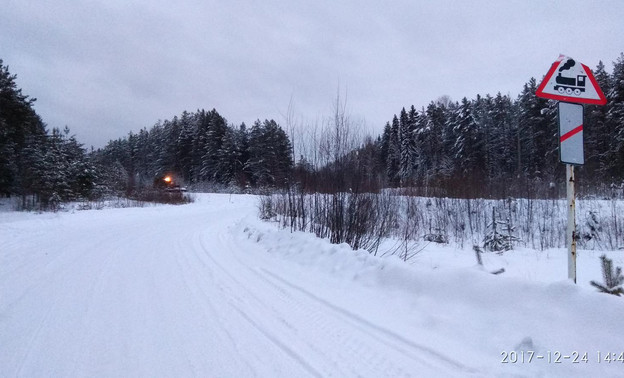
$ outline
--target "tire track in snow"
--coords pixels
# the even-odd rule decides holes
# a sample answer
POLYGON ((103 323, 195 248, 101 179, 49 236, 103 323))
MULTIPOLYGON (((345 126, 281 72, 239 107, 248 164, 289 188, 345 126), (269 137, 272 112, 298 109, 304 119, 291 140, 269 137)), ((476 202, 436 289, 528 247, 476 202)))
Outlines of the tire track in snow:
MULTIPOLYGON (((234 256, 241 266, 245 268, 259 279, 269 285, 273 291, 270 297, 275 298, 277 293, 282 304, 286 304, 294 319, 298 320, 299 330, 314 329, 316 334, 322 334, 325 340, 331 339, 332 349, 328 350, 327 345, 316 345, 308 340, 307 347, 327 361, 331 361, 333 370, 326 369, 330 375, 337 373, 338 376, 359 376, 376 372, 374 376, 387 376, 391 377, 412 376, 404 370, 398 367, 388 358, 374 353, 362 345, 367 345, 361 337, 355 337, 351 332, 347 332, 331 318, 316 307, 303 302, 282 287, 268 280, 254 269, 241 262, 239 258, 234 256), (357 355, 358 367, 348 364, 357 355)), ((289 324, 290 330, 296 335, 298 329, 289 324)), ((274 308, 267 308, 267 312, 275 312, 274 308)), ((277 316, 284 316, 280 312, 277 316)))
MULTIPOLYGON (((94 316, 97 303, 98 305, 97 296, 100 292, 101 293, 107 282, 105 279, 106 273, 112 271, 117 253, 120 253, 115 249, 111 249, 115 252, 106 255, 105 263, 101 264, 98 264, 99 270, 92 282, 90 286, 86 307, 84 314, 80 319, 80 327, 83 331, 80 332, 81 337, 77 344, 80 345, 80 351, 84 353, 84 352, 89 350, 89 344, 94 338, 93 330, 88 327, 94 316)), ((75 361, 71 376, 76 376, 80 375, 79 361, 75 361)))
POLYGON ((316 377, 322 377, 325 375, 322 374, 313 367, 299 354, 289 347, 283 342, 269 332, 263 327, 261 326, 235 304, 233 307, 239 314, 242 317, 253 326, 269 340, 275 345, 279 347, 283 351, 312 375, 316 377))
POLYGON ((22 356, 19 360, 16 370, 15 376, 22 376, 22 371, 28 359, 34 350, 34 346, 37 341, 42 333, 43 329, 47 326, 52 313, 56 306, 56 302, 51 306, 49 307, 42 319, 39 323, 36 329, 32 334, 28 341, 24 352, 22 356))
MULTIPOLYGON (((269 341, 283 352, 312 376, 319 377, 325 376, 312 366, 301 354, 296 352, 293 348, 288 347, 287 343, 269 332, 266 326, 262 326, 250 316, 247 313, 259 307, 263 307, 267 310, 271 310, 270 307, 265 305, 266 302, 255 296, 248 290, 247 286, 243 284, 228 270, 216 259, 210 251, 216 248, 208 248, 200 234, 199 241, 201 250, 206 257, 222 272, 233 285, 226 287, 222 287, 228 294, 226 297, 230 306, 237 312, 240 317, 253 327, 269 341), (247 300, 244 298, 245 294, 248 296, 247 300), (253 305, 251 301, 255 302, 253 305)), ((221 254, 229 252, 228 248, 223 248, 221 254)), ((281 326, 288 324, 283 318, 281 326)), ((280 314, 275 314, 277 319, 281 318, 280 314)), ((220 240, 223 233, 218 233, 220 240)))
POLYGON ((298 286, 280 277, 265 269, 259 268, 262 272, 276 281, 288 286, 328 308, 350 321, 353 325, 368 333, 370 332, 372 337, 375 332, 378 340, 402 353, 409 354, 427 363, 427 361, 415 355, 417 353, 423 353, 435 359, 456 369, 460 372, 470 374, 479 374, 478 370, 467 366, 451 358, 424 345, 418 344, 396 333, 379 326, 359 316, 329 302, 298 286), (410 352, 406 347, 414 349, 415 350, 410 352), (402 343, 404 347, 397 344, 402 343))
MULTIPOLYGON (((326 369, 330 375, 338 371, 338 376, 359 376, 372 373, 376 376, 386 376, 390 377, 411 376, 408 368, 397 366, 396 356, 390 357, 386 352, 378 350, 373 353, 370 348, 370 335, 366 334, 355 334, 336 319, 328 316, 324 311, 317 306, 302 302, 300 296, 293 296, 290 292, 268 280, 233 254, 239 266, 252 273, 256 278, 269 285, 258 292, 269 292, 271 301, 280 298, 280 303, 284 309, 288 310, 292 320, 297 322, 296 327, 291 324, 289 328, 299 337, 307 338, 307 347, 321 356, 323 360, 331 362, 333 370, 326 369), (296 331, 308 332, 308 335, 297 335, 296 331), (314 345, 308 340, 313 340, 323 345, 314 345), (354 357, 357 361, 357 367, 352 364, 354 357), (317 339, 319 333, 323 335, 322 340, 317 339), (313 334, 309 331, 313 329, 313 334)), ((236 250, 231 236, 226 237, 227 233, 218 235, 223 244, 227 244, 232 251, 236 250)), ((264 306, 267 312, 273 312, 278 317, 283 317, 284 313, 277 313, 275 308, 264 306)), ((258 297, 258 301, 262 304, 267 303, 258 297)), ((421 365, 430 365, 425 361, 421 361, 421 365)))
MULTIPOLYGON (((206 319, 211 319, 211 323, 216 321, 217 329, 222 333, 228 344, 231 345, 236 355, 244 355, 235 339, 230 332, 222 314, 214 303, 214 293, 209 293, 207 287, 213 287, 218 286, 218 282, 214 279, 214 274, 201 258, 198 256, 198 252, 201 248, 199 241, 200 232, 196 231, 187 235, 186 241, 190 240, 193 242, 191 251, 183 250, 185 245, 180 238, 178 241, 181 251, 177 255, 176 261, 182 274, 185 285, 190 293, 202 304, 201 311, 206 319), (191 284, 191 276, 195 278, 191 284), (190 276, 184 273, 194 273, 190 276), (198 265, 203 268, 205 269, 198 269, 198 265)), ((246 368, 250 372, 255 372, 253 366, 245 359, 239 360, 246 368)))
MULTIPOLYGON (((418 361, 418 366, 427 366, 433 371, 447 371, 447 374, 462 376, 476 372, 476 371, 435 351, 389 332, 371 323, 364 321, 357 322, 334 308, 329 307, 327 302, 320 301, 306 293, 300 293, 284 283, 276 282, 255 268, 251 268, 248 261, 243 261, 232 252, 231 256, 236 264, 235 270, 238 274, 244 268, 265 284, 261 286, 254 282, 253 288, 248 288, 249 294, 253 290, 257 293, 271 292, 271 300, 276 297, 280 299, 281 311, 263 304, 267 302, 262 300, 261 296, 255 295, 258 305, 264 307, 266 312, 273 313, 276 318, 284 317, 283 309, 286 309, 292 317, 291 322, 296 322, 296 325, 288 325, 291 330, 300 330, 319 329, 326 339, 332 341, 333 349, 328 351, 324 348, 308 343, 307 347, 319 354, 327 361, 332 361, 335 369, 343 372, 339 375, 354 375, 369 374, 376 371, 378 376, 412 376, 414 363, 418 361), (358 362, 358 370, 353 366, 344 366, 346 361, 353 361, 354 355, 358 362), (402 357, 385 349, 379 349, 380 344, 390 347, 402 357), (328 309, 339 316, 328 316, 328 309)), ((226 250, 233 251, 240 250, 229 233, 220 233, 219 238, 222 244, 227 246, 226 250)), ((223 271, 229 274, 228 270, 213 258, 215 264, 219 265, 223 271)), ((314 341, 314 335, 305 335, 311 337, 314 341)), ((326 344, 327 340, 320 340, 326 344)))
MULTIPOLYGON (((130 375, 137 376, 176 375, 249 376, 382 376, 467 375, 464 371, 367 324, 329 306, 322 299, 302 293, 295 280, 281 282, 263 256, 246 254, 228 230, 232 223, 251 213, 248 208, 236 214, 230 205, 213 208, 199 207, 158 209, 147 216, 124 211, 122 216, 93 217, 95 224, 83 225, 75 221, 55 225, 55 231, 74 223, 80 233, 90 233, 96 237, 82 238, 67 250, 53 249, 49 259, 39 261, 31 256, 22 260, 40 276, 27 280, 13 298, 27 290, 24 301, 11 313, 24 315, 29 307, 41 310, 21 323, 32 327, 14 345, 14 353, 6 359, 10 375, 130 375), (46 298, 42 305, 32 305, 40 298, 46 298), (63 344, 54 344, 60 338, 63 344)), ((43 233, 37 244, 53 234, 51 229, 43 233)), ((61 242, 63 234, 52 238, 61 242)), ((18 281, 10 277, 16 288, 18 281)))

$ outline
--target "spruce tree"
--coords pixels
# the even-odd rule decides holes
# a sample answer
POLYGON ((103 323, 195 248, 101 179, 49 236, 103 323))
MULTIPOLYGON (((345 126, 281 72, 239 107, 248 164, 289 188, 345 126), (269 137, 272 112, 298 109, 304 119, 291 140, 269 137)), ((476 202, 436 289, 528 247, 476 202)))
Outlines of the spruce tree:
POLYGON ((453 148, 454 158, 456 164, 459 168, 460 172, 465 176, 482 169, 484 160, 483 143, 474 114, 473 105, 468 99, 464 97, 459 108, 458 106, 453 126, 453 132, 456 138, 453 148))
POLYGON ((41 148, 40 144, 44 143, 46 132, 44 124, 32 107, 36 99, 23 94, 15 82, 16 76, 9 73, 8 66, 4 66, 3 62, 0 58, 0 193, 5 195, 18 194, 26 195, 32 193, 34 189, 28 186, 32 178, 24 177, 25 172, 35 159, 43 157, 38 152, 41 148))
POLYGON ((621 267, 616 267, 615 270, 613 269, 612 260, 607 258, 606 255, 601 255, 601 263, 604 281, 604 285, 592 280, 589 282, 601 292, 610 294, 618 296, 624 294, 624 289, 622 285, 624 285, 624 276, 622 276, 622 271, 621 267))
POLYGON ((608 108, 606 119, 607 128, 613 137, 610 154, 611 162, 608 166, 608 170, 611 176, 615 180, 620 180, 624 179, 624 54, 623 52, 614 64, 612 79, 612 86, 607 94, 608 108))
POLYGON ((407 186, 412 179, 414 166, 416 158, 416 150, 415 137, 414 133, 417 121, 414 107, 412 106, 409 116, 404 107, 400 113, 399 126, 399 169, 398 173, 400 186, 404 187, 407 186))
POLYGON ((292 150, 289 139, 283 129, 273 120, 266 120, 261 124, 259 120, 254 123, 249 135, 249 160, 248 167, 252 177, 252 181, 258 186, 277 187, 283 187, 287 185, 291 170, 293 166, 292 155, 292 150))
POLYGON ((519 167, 523 176, 531 178, 544 178, 543 171, 545 167, 554 167, 558 162, 558 128, 556 120, 556 103, 536 96, 537 83, 535 79, 531 78, 524 88, 518 99, 518 113, 517 117, 519 145, 518 156, 519 167))
POLYGON ((388 175, 384 173, 386 173, 389 162, 389 155, 391 139, 391 127, 388 121, 385 126, 382 134, 377 145, 378 145, 378 163, 381 168, 381 170, 384 174, 386 184, 388 181, 388 175))
POLYGON ((450 150, 445 148, 445 126, 447 122, 446 108, 442 104, 433 102, 428 105, 426 112, 426 119, 420 140, 422 145, 421 163, 425 166, 423 169, 427 185, 430 180, 441 177, 441 172, 442 162, 449 157, 450 150))
POLYGON ((386 170, 389 185, 394 187, 398 186, 400 179, 399 173, 400 169, 400 150, 401 152, 399 134, 400 124, 399 120, 396 115, 395 115, 392 121, 388 146, 388 154, 386 170))
POLYGON ((215 109, 214 109, 208 113, 208 126, 205 132, 205 140, 204 153, 201 159, 201 176, 204 181, 220 181, 218 174, 219 155, 224 139, 228 127, 225 119, 219 115, 215 109))
POLYGON ((193 140, 195 137, 195 131, 196 129, 193 116, 185 110, 181 116, 179 123, 180 123, 180 132, 176 141, 176 159, 178 163, 179 170, 177 173, 182 177, 185 182, 190 182, 194 181, 192 166, 193 161, 192 157, 193 147, 193 140))
MULTIPOLYGON (((583 174, 586 179, 603 181, 605 177, 608 178, 607 167, 611 164, 612 160, 609 154, 614 133, 609 128, 609 124, 607 121, 607 115, 610 105, 605 106, 591 105, 585 105, 584 127, 583 131, 584 135, 585 164, 583 167, 583 174)), ((612 87, 610 75, 606 72, 604 64, 600 60, 594 72, 594 75, 599 86, 605 94, 609 95, 612 87)))

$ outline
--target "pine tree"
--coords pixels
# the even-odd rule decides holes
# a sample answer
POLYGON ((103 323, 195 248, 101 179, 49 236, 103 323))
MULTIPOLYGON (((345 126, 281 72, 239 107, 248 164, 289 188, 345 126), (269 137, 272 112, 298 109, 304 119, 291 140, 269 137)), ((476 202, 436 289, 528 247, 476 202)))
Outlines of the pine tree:
POLYGON ((250 156, 249 145, 249 135, 245 123, 242 123, 239 128, 235 133, 236 146, 237 150, 236 149, 235 166, 236 166, 235 173, 236 180, 240 188, 248 187, 251 175, 248 169, 250 156))
POLYGON ((611 162, 608 166, 608 170, 613 179, 620 180, 624 179, 624 54, 623 52, 614 64, 612 79, 612 86, 607 94, 608 108, 606 118, 606 128, 610 131, 613 138, 610 151, 611 162))
POLYGON ((483 247, 486 250, 501 253, 513 249, 513 243, 520 240, 513 234, 515 230, 509 223, 508 221, 501 221, 496 219, 496 212, 495 208, 492 208, 492 221, 487 225, 488 231, 484 238, 483 247))
MULTIPOLYGON (((180 138, 181 130, 181 125, 178 117, 175 115, 171 121, 165 121, 163 124, 163 132, 161 136, 160 147, 160 152, 158 161, 159 165, 159 170, 156 175, 163 175, 169 172, 175 172, 179 174, 181 171, 181 162, 177 159, 179 155, 178 148, 178 142, 180 138)), ((132 134, 129 138, 134 146, 134 137, 132 134)))
POLYGON ((43 158, 37 151, 41 149, 37 144, 44 143, 46 131, 43 123, 32 107, 36 99, 23 94, 15 82, 16 76, 9 73, 8 67, 4 65, 0 58, 0 193, 7 195, 19 193, 24 196, 28 193, 32 193, 33 189, 28 186, 31 178, 23 177, 24 173, 36 158, 43 158))
POLYGON ((75 136, 69 136, 69 129, 65 128, 65 136, 62 142, 62 148, 66 161, 66 174, 65 179, 69 187, 68 196, 64 200, 86 199, 90 197, 94 188, 97 177, 96 169, 87 155, 82 145, 76 140, 75 136))
POLYGON ((240 169, 239 164, 240 164, 239 149, 236 132, 230 127, 228 127, 222 139, 222 144, 217 154, 217 160, 215 166, 216 170, 215 174, 215 178, 218 183, 229 184, 234 183, 237 173, 240 169))
POLYGON ((464 176, 482 169, 484 158, 483 143, 473 111, 473 105, 464 97, 457 111, 453 128, 453 132, 456 138, 453 148, 455 162, 464 176))
POLYGON ((399 174, 400 166, 400 145, 399 132, 400 124, 396 114, 393 119, 390 131, 389 141, 388 146, 388 154, 386 170, 389 186, 398 186, 400 178, 399 174))
POLYGON ((441 157, 439 165, 439 173, 442 178, 447 179, 455 175, 456 172, 459 173, 459 167, 455 159, 455 154, 454 149, 458 136, 455 131, 456 120, 459 107, 459 103, 455 102, 450 102, 446 110, 446 113, 442 136, 442 142, 443 150, 447 152, 441 157))
POLYGON ((420 137, 422 149, 420 164, 424 165, 423 169, 427 185, 431 179, 443 176, 441 169, 443 165, 443 161, 449 157, 450 149, 445 149, 445 126, 447 122, 446 108, 442 104, 433 102, 428 105, 426 112, 426 120, 420 137))
POLYGON ((512 123, 512 119, 513 109, 511 100, 508 96, 504 96, 499 92, 493 99, 488 96, 486 97, 487 111, 487 118, 484 122, 483 131, 485 135, 485 160, 486 174, 491 186, 505 188, 507 185, 504 180, 510 179, 514 169, 514 165, 515 149, 517 145, 512 123))
POLYGON ((19 172, 17 185, 20 189, 20 193, 22 197, 22 209, 34 208, 40 200, 42 193, 45 197, 46 184, 45 179, 49 167, 46 161, 46 152, 44 148, 46 141, 46 135, 30 135, 25 139, 24 147, 19 150, 18 161, 23 165, 19 172))
POLYGON ((266 120, 261 124, 259 120, 254 123, 249 135, 249 154, 248 169, 252 176, 253 183, 259 186, 279 187, 283 187, 288 184, 288 179, 293 166, 292 155, 292 150, 289 139, 283 129, 273 120, 266 120))
POLYGON ((416 112, 413 106, 412 106, 409 116, 404 107, 400 113, 399 126, 399 169, 398 173, 400 185, 404 187, 408 185, 412 178, 417 151, 416 152, 415 135, 414 135, 417 119, 416 112))
POLYGON ((202 159, 206 152, 207 137, 209 124, 209 114, 203 109, 195 114, 195 133, 192 144, 191 154, 192 166, 191 170, 192 182, 200 182, 204 180, 202 173, 202 159))
POLYGON ((535 96, 537 86, 535 78, 531 78, 524 88, 518 99, 518 113, 517 117, 519 145, 517 163, 522 175, 531 178, 544 178, 543 170, 547 167, 551 169, 558 165, 558 129, 556 121, 556 103, 535 96))
POLYGON ((228 126, 227 125, 227 121, 217 113, 217 112, 214 108, 208 115, 208 126, 205 132, 205 140, 204 153, 201 159, 201 170, 200 175, 204 181, 220 181, 218 175, 218 167, 219 155, 228 126))
POLYGON ((391 127, 389 122, 387 122, 384 128, 382 135, 379 140, 378 145, 378 163, 381 168, 381 172, 383 172, 387 183, 388 177, 386 173, 389 162, 389 155, 391 139, 391 127))
POLYGON ((143 186, 151 182, 151 175, 149 175, 150 167, 149 169, 150 163, 148 159, 149 151, 149 134, 145 129, 141 129, 134 139, 133 137, 132 155, 135 162, 134 165, 137 172, 138 185, 143 186))
POLYGON ((610 294, 618 296, 624 294, 624 289, 622 285, 624 284, 624 276, 622 276, 622 271, 621 267, 616 267, 614 271, 612 264, 612 260, 607 258, 605 254, 601 256, 601 261, 603 276, 605 283, 604 285, 600 284, 595 281, 590 281, 591 285, 595 287, 601 292, 610 294))
MULTIPOLYGON (((585 164, 583 167, 584 176, 590 180, 602 177, 600 181, 604 181, 604 177, 607 173, 607 167, 611 164, 610 147, 614 133, 608 128, 607 115, 610 106, 586 105, 585 108, 584 127, 583 131, 584 135, 585 164)), ((594 73, 594 75, 599 86, 605 94, 609 95, 611 91, 611 76, 606 72, 604 64, 600 61, 594 73)))
POLYGON ((184 111, 181 116, 179 123, 180 123, 180 132, 176 141, 176 160, 178 164, 179 170, 177 173, 182 177, 185 182, 190 182, 194 181, 192 166, 193 161, 192 157, 193 147, 193 141, 195 137, 195 123, 192 115, 186 111, 184 111))
POLYGON ((0 194, 9 197, 15 186, 16 177, 18 173, 17 160, 17 146, 15 142, 9 138, 9 131, 5 120, 0 117, 0 194))
POLYGON ((489 184, 497 169, 497 155, 501 151, 494 148, 496 136, 497 136, 492 115, 492 111, 494 107, 493 99, 489 94, 484 97, 477 95, 477 99, 473 103, 474 118, 477 126, 478 136, 483 146, 482 151, 482 165, 481 169, 484 175, 483 178, 489 184))
MULTIPOLYGON (((414 151, 413 162, 414 180, 420 185, 429 186, 428 177, 429 163, 425 154, 430 150, 431 146, 426 146, 428 118, 424 109, 419 112, 418 113, 413 105, 410 110, 409 116, 413 123, 414 124, 412 133, 413 135, 414 151)), ((437 135, 435 139, 440 140, 440 135, 437 135)))
POLYGON ((41 200, 45 208, 50 205, 56 207, 59 201, 65 201, 73 199, 73 195, 68 178, 69 176, 69 169, 70 157, 65 147, 65 138, 69 131, 68 130, 63 134, 59 129, 54 128, 51 134, 47 139, 47 145, 45 150, 44 167, 42 174, 42 179, 43 187, 40 193, 42 197, 41 200))

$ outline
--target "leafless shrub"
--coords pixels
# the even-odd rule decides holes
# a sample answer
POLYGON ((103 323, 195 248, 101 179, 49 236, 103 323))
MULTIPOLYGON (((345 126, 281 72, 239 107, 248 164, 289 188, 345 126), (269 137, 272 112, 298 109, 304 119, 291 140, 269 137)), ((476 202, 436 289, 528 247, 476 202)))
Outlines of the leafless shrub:
POLYGON ((164 204, 187 204, 193 202, 193 198, 183 192, 179 191, 170 192, 162 190, 148 189, 137 191, 128 197, 132 200, 143 202, 150 202, 164 204))
MULTIPOLYGON (((502 250, 510 249, 513 244, 520 244, 539 250, 564 247, 566 224, 567 204, 565 200, 511 199, 497 200, 417 197, 402 189, 401 196, 391 190, 384 190, 378 193, 351 193, 342 191, 334 193, 307 193, 295 187, 286 192, 263 200, 267 211, 263 217, 268 219, 275 218, 282 227, 288 227, 295 231, 311 232, 334 243, 347 243, 355 249, 362 248, 376 255, 397 255, 407 261, 421 250, 419 242, 454 243, 462 248, 467 241, 473 245, 483 240, 487 249, 502 250), (388 239, 395 240, 390 246, 381 242, 388 239), (380 252, 382 244, 385 248, 380 252)), ((624 203, 619 201, 578 200, 578 214, 585 214, 577 218, 579 227, 578 235, 591 235, 577 240, 578 248, 590 249, 610 247, 615 249, 623 244, 621 226, 624 203)))
POLYGON ((354 249, 367 249, 372 253, 376 253, 381 241, 390 234, 390 230, 395 224, 396 206, 393 202, 397 198, 387 195, 378 195, 370 193, 351 193, 339 192, 331 194, 315 193, 307 195, 301 191, 292 189, 282 194, 262 197, 260 202, 261 216, 265 219, 276 217, 281 225, 295 231, 309 231, 322 238, 328 238, 331 243, 347 243, 354 249))

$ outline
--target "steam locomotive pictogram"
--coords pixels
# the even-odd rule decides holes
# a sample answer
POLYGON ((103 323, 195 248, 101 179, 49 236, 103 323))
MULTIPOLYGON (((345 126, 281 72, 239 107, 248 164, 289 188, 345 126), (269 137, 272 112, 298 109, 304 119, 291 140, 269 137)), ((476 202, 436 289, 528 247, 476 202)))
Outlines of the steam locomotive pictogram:
POLYGON ((562 76, 562 71, 566 71, 575 66, 576 62, 570 58, 559 68, 559 73, 555 79, 556 83, 560 85, 554 85, 554 90, 556 90, 561 94, 573 95, 580 96, 585 90, 586 81, 587 75, 577 75, 577 78, 571 77, 562 76))
POLYGON ((555 85, 554 88, 556 90, 561 94, 573 95, 579 96, 583 92, 585 92, 586 75, 577 75, 577 79, 573 78, 562 76, 560 72, 555 79, 556 83, 560 85, 555 85))

